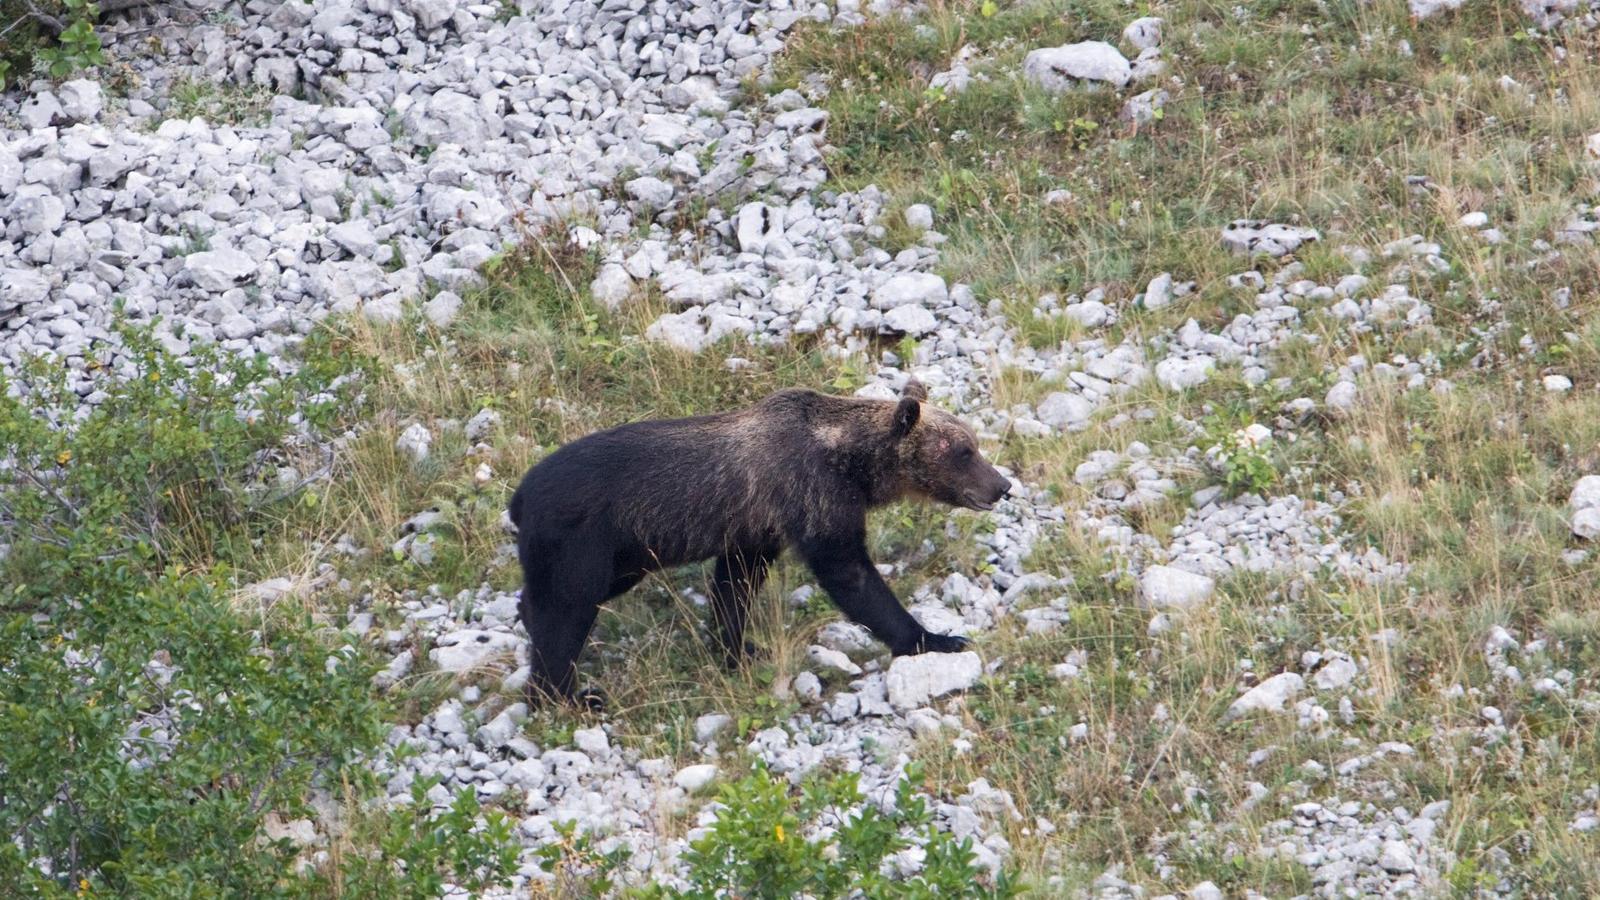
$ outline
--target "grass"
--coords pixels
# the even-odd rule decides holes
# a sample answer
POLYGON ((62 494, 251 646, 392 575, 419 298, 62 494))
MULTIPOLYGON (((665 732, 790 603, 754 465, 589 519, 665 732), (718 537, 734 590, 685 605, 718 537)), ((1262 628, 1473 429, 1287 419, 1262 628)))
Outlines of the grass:
MULTIPOLYGON (((1396 275, 1381 246, 1413 233, 1440 244, 1451 271, 1398 279, 1433 309, 1430 328, 1357 332, 1315 311, 1270 355, 1275 383, 1251 388, 1233 365, 1196 390, 1174 395, 1150 381, 1116 400, 1082 432, 1007 441, 995 455, 1068 507, 1068 523, 1036 549, 1031 568, 1072 577, 1067 621, 1047 636, 1005 622, 977 645, 1000 669, 952 707, 970 733, 970 749, 933 736, 917 747, 933 789, 954 795, 979 776, 1012 793, 1024 817, 1005 828, 1024 878, 1044 896, 1088 885, 1110 866, 1157 894, 1212 880, 1228 892, 1307 893, 1307 870, 1248 852, 1297 797, 1364 799, 1386 808, 1453 801, 1438 842, 1454 855, 1444 878, 1461 893, 1508 878, 1530 896, 1571 894, 1598 876, 1590 839, 1565 829, 1600 776, 1592 708, 1570 700, 1591 687, 1600 650, 1595 561, 1566 562, 1565 494, 1576 477, 1600 469, 1600 327, 1591 316, 1600 254, 1592 245, 1543 246, 1593 185, 1583 141, 1600 120, 1600 62, 1578 37, 1528 36, 1509 7, 1483 3, 1419 24, 1398 0, 1258 0, 1240 5, 1176 0, 1149 7, 1164 18, 1171 98, 1160 121, 1135 130, 1118 119, 1123 97, 1107 92, 1047 96, 1014 76, 1029 48, 1115 36, 1136 11, 1100 0, 989 5, 960 0, 842 32, 805 24, 790 37, 767 92, 827 76, 832 188, 880 185, 893 199, 887 246, 914 241, 899 212, 917 201, 934 207, 944 275, 999 303, 1025 343, 1046 350, 1091 336, 1069 320, 1031 315, 1039 295, 1102 292, 1122 317, 1100 337, 1143 345, 1193 319, 1210 332, 1255 309, 1255 292, 1226 287, 1227 276, 1254 267, 1270 280, 1286 267, 1326 285, 1358 272, 1374 279, 1357 297, 1377 295, 1396 275), (1229 577, 1211 606, 1152 636, 1122 559, 1070 523, 1088 494, 1071 476, 1088 451, 1146 443, 1159 458, 1206 446, 1206 431, 1253 422, 1279 429, 1277 494, 1320 499, 1339 493, 1348 542, 1411 566, 1403 583, 1369 587, 1322 572, 1296 585, 1280 577, 1229 577), (1298 670, 1301 653, 1334 647, 1365 660, 1343 734, 1368 750, 1382 741, 1410 742, 1418 757, 1383 761, 1336 785, 1306 776, 1307 760, 1331 770, 1357 751, 1286 716, 1222 723, 1222 713, 1254 674, 1298 670), (1288 400, 1323 397, 1355 354, 1371 362, 1429 359, 1428 389, 1408 392, 1378 375, 1361 375, 1357 414, 1284 418, 1288 400), (1240 217, 1309 224, 1324 236, 1289 259, 1245 261, 1222 250, 1218 230, 1240 217), (1492 625, 1548 641, 1518 684, 1496 678, 1481 649, 1492 625), (967 45, 979 48, 978 81, 961 95, 928 91, 927 80, 967 45), (1134 310, 1129 303, 1161 271, 1198 288, 1161 311, 1134 310), (1535 695, 1528 682, 1563 667, 1575 674, 1565 699, 1535 695), (1507 239, 1491 246, 1455 223, 1480 209, 1507 239), (1048 673, 1073 650, 1088 654, 1083 676, 1062 683, 1048 673), (1506 733, 1486 744, 1479 710, 1492 704, 1506 715, 1506 733), (1557 371, 1580 386, 1564 396, 1544 393, 1538 378, 1557 371), (1558 288, 1572 289, 1568 308, 1550 302, 1558 288), (1272 793, 1249 806, 1253 781, 1272 793)), ((418 316, 389 327, 347 321, 337 338, 376 367, 375 420, 340 452, 338 476, 317 503, 266 543, 260 574, 313 573, 320 548, 346 532, 362 547, 386 548, 416 511, 438 505, 448 521, 439 561, 424 569, 380 552, 340 573, 389 601, 437 586, 440 594, 517 583, 497 521, 505 498, 524 469, 557 444, 621 421, 728 409, 790 384, 851 391, 871 364, 803 343, 684 356, 636 337, 665 306, 657 296, 609 315, 585 297, 597 260, 546 232, 495 259, 453 329, 441 334, 418 316), (394 449, 400 431, 419 420, 436 432, 433 455, 417 466, 394 449), (476 447, 456 426, 488 407, 501 423, 476 447), (728 353, 751 361, 736 372, 721 364, 728 353)), ((643 752, 684 756, 696 715, 727 711, 747 734, 799 709, 782 688, 803 667, 810 637, 834 615, 820 600, 794 611, 784 599, 809 576, 788 562, 758 599, 753 629, 768 657, 739 673, 718 668, 704 626, 704 572, 656 577, 604 614, 585 664, 609 690, 616 739, 643 752)), ((980 518, 906 507, 876 517, 877 558, 903 564, 895 585, 902 596, 951 572, 981 573, 980 518)), ((996 374, 995 406, 1033 403, 1060 386, 1014 370, 996 374)), ((1163 541, 1186 511, 1181 498, 1137 524, 1163 541)), ((577 714, 540 712, 529 731, 559 742, 577 714)), ((441 685, 421 677, 414 710, 425 713, 441 685)), ((1197 467, 1179 477, 1185 492, 1211 483, 1197 467)))

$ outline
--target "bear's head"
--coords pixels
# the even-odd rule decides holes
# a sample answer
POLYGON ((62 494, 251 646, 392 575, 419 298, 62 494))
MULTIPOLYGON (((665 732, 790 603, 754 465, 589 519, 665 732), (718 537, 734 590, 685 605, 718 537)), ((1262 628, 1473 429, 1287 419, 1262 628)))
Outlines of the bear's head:
POLYGON ((898 442, 900 474, 909 493, 954 506, 978 510, 992 509, 1010 490, 1010 481, 982 457, 972 430, 956 417, 927 403, 927 390, 921 382, 911 379, 906 385, 894 410, 891 428, 892 437, 898 442))

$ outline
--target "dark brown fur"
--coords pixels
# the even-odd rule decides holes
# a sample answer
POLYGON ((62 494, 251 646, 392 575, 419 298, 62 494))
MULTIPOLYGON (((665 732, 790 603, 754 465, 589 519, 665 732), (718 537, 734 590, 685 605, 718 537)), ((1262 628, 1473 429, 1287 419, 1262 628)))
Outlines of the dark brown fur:
POLYGON ((594 434, 559 449, 529 471, 510 503, 525 579, 520 613, 533 645, 531 691, 571 697, 575 662, 602 602, 631 588, 651 571, 716 557, 711 603, 725 650, 735 659, 748 651, 742 639, 749 597, 759 587, 771 562, 786 547, 794 547, 838 606, 899 654, 960 649, 963 639, 928 633, 901 607, 866 555, 865 516, 870 509, 907 497, 987 510, 1009 490, 1009 482, 981 458, 972 431, 955 417, 926 404, 926 389, 912 380, 898 402, 836 397, 798 389, 780 391, 743 410, 685 419, 638 422, 594 434))

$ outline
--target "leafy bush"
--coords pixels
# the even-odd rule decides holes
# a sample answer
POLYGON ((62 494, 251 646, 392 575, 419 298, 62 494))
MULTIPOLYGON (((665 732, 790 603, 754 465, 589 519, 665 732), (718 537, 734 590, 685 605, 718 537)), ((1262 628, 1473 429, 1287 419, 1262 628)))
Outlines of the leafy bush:
POLYGON ((723 807, 711 829, 684 854, 688 888, 654 887, 643 892, 643 897, 703 900, 719 897, 767 898, 864 896, 870 898, 1007 898, 1017 893, 1006 873, 992 878, 976 864, 970 844, 934 827, 924 799, 917 789, 921 774, 914 766, 898 785, 892 811, 884 812, 862 798, 855 774, 808 783, 797 800, 791 797, 787 782, 758 767, 751 775, 723 787, 718 798, 723 807), (909 876, 883 871, 890 856, 917 845, 924 854, 919 873, 909 876), (826 823, 834 829, 828 837, 810 841, 806 836, 826 823))
POLYGON ((575 822, 567 821, 553 824, 559 838, 536 849, 541 869, 554 877, 546 886, 546 895, 553 897, 610 896, 614 888, 613 875, 627 860, 629 853, 625 846, 602 852, 597 846, 592 834, 579 832, 575 822))
POLYGON ((27 584, 13 585, 30 604, 58 604, 62 591, 80 577, 94 577, 103 556, 117 558, 124 578, 153 574, 171 563, 233 562, 250 555, 250 539, 297 496, 304 484, 279 482, 274 464, 295 462, 291 454, 316 450, 312 435, 355 409, 349 369, 329 348, 318 346, 297 374, 281 378, 266 358, 225 357, 212 347, 201 347, 190 353, 191 368, 144 333, 124 330, 123 339, 133 360, 120 373, 91 362, 88 385, 74 384, 67 370, 36 359, 17 383, 0 385, 8 397, 0 401, 0 459, 8 460, 0 487, 14 487, 0 496, 0 526, 9 526, 17 543, 10 563, 27 584), (100 398, 92 412, 75 425, 82 394, 100 398))
POLYGON ((0 0, 0 47, 0 90, 7 86, 8 76, 25 77, 37 67, 52 78, 64 78, 81 69, 99 65, 105 61, 100 40, 94 29, 99 12, 98 6, 90 0, 0 0))
POLYGON ((499 882, 499 875, 515 869, 517 849, 509 819, 497 812, 483 813, 473 790, 460 791, 449 809, 434 817, 426 793, 437 782, 430 778, 413 782, 410 809, 377 818, 372 834, 362 835, 365 843, 375 846, 377 852, 357 853, 345 858, 337 868, 323 873, 313 894, 419 900, 433 900, 445 892, 447 872, 453 884, 474 892, 499 882))
POLYGON ((1207 451, 1208 456, 1221 473, 1224 484, 1231 496, 1246 493, 1262 493, 1278 479, 1278 472, 1271 453, 1272 434, 1270 429, 1257 423, 1235 430, 1213 429, 1216 443, 1207 451))
MULTIPOLYGON (((98 366, 81 386, 61 367, 38 361, 16 382, 0 381, 0 549, 8 576, 0 586, 0 786, 0 882, 28 895, 61 896, 90 891, 145 897, 310 895, 327 873, 294 874, 298 848, 262 837, 266 816, 302 817, 314 788, 369 781, 359 761, 382 746, 385 718, 369 687, 373 664, 304 608, 251 609, 235 603, 230 566, 249 560, 266 523, 291 514, 305 481, 284 477, 315 445, 315 434, 359 405, 349 363, 324 343, 314 346, 297 374, 282 377, 263 359, 226 358, 207 348, 192 353, 193 371, 141 332, 123 334, 134 362, 119 374, 98 366), (100 400, 88 415, 79 417, 79 390, 100 400)), ((478 842, 436 852, 441 836, 462 834, 447 817, 444 829, 400 829, 393 841, 349 858, 357 878, 385 865, 424 885, 462 864, 491 876, 505 868, 499 856, 485 862, 478 842)), ((476 815, 476 807, 457 807, 452 816, 476 815)))
POLYGON ((85 883, 118 893, 149 897, 187 897, 202 884, 228 896, 272 896, 296 852, 287 842, 257 845, 257 836, 269 810, 292 818, 306 815, 306 796, 319 773, 335 771, 378 742, 382 726, 365 682, 371 670, 353 660, 331 666, 328 646, 304 617, 266 625, 239 615, 209 576, 172 570, 148 580, 109 561, 72 580, 76 598, 45 615, 9 614, 0 630, 0 766, 7 788, 0 826, 17 841, 0 847, 0 881, 27 885, 41 895, 85 883))

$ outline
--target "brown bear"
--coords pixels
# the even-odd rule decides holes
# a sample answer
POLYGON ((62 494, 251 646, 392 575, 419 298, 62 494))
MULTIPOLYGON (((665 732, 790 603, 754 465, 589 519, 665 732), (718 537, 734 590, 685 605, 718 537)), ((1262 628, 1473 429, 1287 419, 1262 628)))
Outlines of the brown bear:
POLYGON ((794 548, 835 604, 898 655, 962 650, 967 642, 961 637, 929 633, 902 607, 873 564, 866 547, 866 513, 901 498, 929 499, 952 506, 987 511, 1009 493, 1010 481, 980 456, 973 431, 952 415, 928 405, 925 386, 911 379, 898 401, 836 397, 801 389, 784 389, 745 409, 684 419, 641 421, 598 432, 561 447, 529 470, 509 503, 525 580, 519 612, 531 641, 530 701, 545 696, 598 702, 598 695, 574 696, 575 664, 603 602, 625 592, 654 570, 717 558, 710 600, 721 646, 732 663, 750 652, 743 635, 751 593, 759 588, 771 563, 786 546, 794 548))

